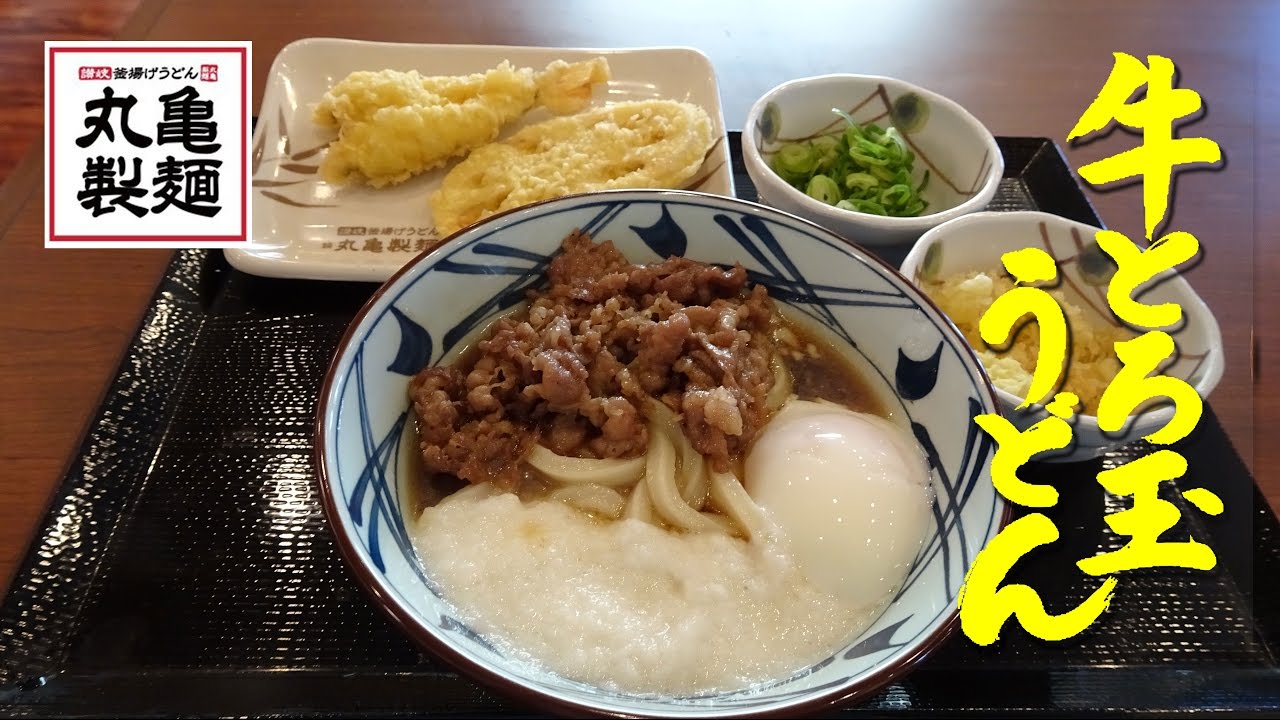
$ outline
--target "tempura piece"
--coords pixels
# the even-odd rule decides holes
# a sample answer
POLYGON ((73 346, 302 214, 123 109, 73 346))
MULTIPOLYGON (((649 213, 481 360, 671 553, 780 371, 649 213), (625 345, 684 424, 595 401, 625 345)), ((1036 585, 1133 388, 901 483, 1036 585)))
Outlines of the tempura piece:
POLYGON ((556 115, 569 115, 583 110, 590 102, 594 85, 606 82, 610 79, 610 69, 606 60, 601 57, 593 60, 570 64, 562 60, 553 61, 538 78, 538 102, 556 115))
POLYGON ((674 101, 650 100, 615 104, 567 117, 554 118, 522 129, 507 140, 478 148, 447 174, 439 191, 429 199, 438 234, 444 236, 492 214, 531 203, 575 193, 624 188, 680 188, 696 174, 715 140, 712 120, 700 106, 674 101))
MULTIPOLYGON (((922 287, 964 334, 988 371, 994 385, 1019 398, 1026 398, 1039 351, 1039 325, 1031 321, 1018 332, 1007 351, 995 351, 982 340, 979 329, 981 317, 997 298, 1014 287, 1013 279, 996 270, 961 273, 927 282, 922 287)), ((1113 349, 1116 343, 1132 339, 1132 333, 1100 316, 1100 311, 1087 312, 1082 304, 1059 288, 1048 290, 1065 312, 1071 332, 1071 340, 1063 388, 1077 395, 1085 414, 1094 414, 1103 392, 1122 367, 1113 349)))
POLYGON ((602 57, 587 62, 571 64, 557 61, 540 74, 529 68, 515 68, 507 61, 486 72, 463 76, 424 77, 415 71, 360 71, 351 74, 328 91, 314 110, 315 123, 339 131, 321 163, 321 177, 330 183, 366 182, 376 188, 396 184, 441 165, 497 138, 502 128, 514 121, 540 101, 554 112, 574 112, 588 102, 593 84, 609 80, 608 64, 602 57))

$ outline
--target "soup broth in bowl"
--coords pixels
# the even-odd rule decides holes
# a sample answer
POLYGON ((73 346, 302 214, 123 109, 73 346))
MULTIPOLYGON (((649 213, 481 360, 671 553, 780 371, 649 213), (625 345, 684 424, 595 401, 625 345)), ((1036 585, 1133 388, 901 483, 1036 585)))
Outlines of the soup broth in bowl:
POLYGON ((392 278, 355 321, 331 371, 320 421, 322 482, 338 543, 364 583, 409 633, 478 679, 560 710, 667 715, 719 715, 799 709, 868 693, 924 654, 947 633, 968 560, 999 530, 1005 511, 988 478, 991 447, 971 419, 996 407, 993 393, 971 350, 932 305, 891 269, 817 226, 752 204, 693 193, 642 191, 578 196, 517 211, 470 229, 392 278))

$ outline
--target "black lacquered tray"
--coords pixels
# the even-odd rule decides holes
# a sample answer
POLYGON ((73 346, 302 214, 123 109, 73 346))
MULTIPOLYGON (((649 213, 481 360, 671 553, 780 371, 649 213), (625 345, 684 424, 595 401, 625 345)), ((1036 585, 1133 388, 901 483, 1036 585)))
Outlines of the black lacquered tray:
MULTIPOLYGON (((230 269, 218 251, 180 251, 174 258, 0 609, 0 713, 11 716, 264 716, 346 717, 524 715, 530 712, 482 689, 417 651, 366 598, 338 557, 320 509, 312 456, 312 430, 320 383, 342 331, 375 286, 256 278, 230 269)), ((1227 511, 1216 519, 1201 515, 1171 486, 1166 494, 1185 517, 1166 539, 1195 538, 1214 547, 1219 563, 1214 571, 1148 570, 1125 573, 1112 606, 1094 628, 1064 643, 1044 644, 1009 624, 995 647, 977 648, 959 633, 913 673, 847 714, 876 716, 1171 715, 1197 711, 1280 717, 1280 527, 1209 409, 1195 434, 1178 448, 1191 466, 1180 487, 1206 486, 1222 497, 1227 511)), ((1105 515, 1124 506, 1096 483, 1096 473, 1145 450, 1132 446, 1094 462, 1034 468, 1035 480, 1056 485, 1062 499, 1050 513, 1063 537, 1024 560, 1012 578, 1038 589, 1050 612, 1063 612, 1081 602, 1098 582, 1075 569, 1074 561, 1123 544, 1104 524, 1105 515)), ((1099 223, 1056 146, 1043 138, 1000 138, 1007 168, 993 209, 1041 209, 1086 222, 1099 223)), ((740 196, 755 198, 750 181, 740 170, 735 177, 740 196)), ((735 167, 741 167, 737 133, 730 136, 735 167)))

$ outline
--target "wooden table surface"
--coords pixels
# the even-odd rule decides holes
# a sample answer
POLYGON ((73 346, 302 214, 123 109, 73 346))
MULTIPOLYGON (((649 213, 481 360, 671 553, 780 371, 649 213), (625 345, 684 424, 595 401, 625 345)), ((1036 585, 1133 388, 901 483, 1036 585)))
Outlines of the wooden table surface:
MULTIPOLYGON (((1204 119, 1180 131, 1216 139, 1229 161, 1222 172, 1187 172, 1179 178, 1171 228, 1192 232, 1206 251, 1188 278, 1216 313, 1222 328, 1228 369, 1210 402, 1274 508, 1280 507, 1280 446, 1266 429, 1280 421, 1276 374, 1280 372, 1280 286, 1270 281, 1280 270, 1280 202, 1280 95, 1269 82, 1280 70, 1280 3, 1260 1, 1027 3, 1020 0, 791 3, 652 1, 626 3, 590 1, 312 0, 306 3, 265 3, 254 0, 145 0, 122 33, 122 39, 191 40, 252 39, 255 109, 273 57, 290 40, 318 36, 406 42, 598 47, 692 45, 709 55, 717 70, 726 122, 737 130, 754 98, 786 79, 829 72, 853 72, 901 77, 940 92, 963 104, 997 134, 1047 136, 1060 143, 1103 83, 1115 52, 1167 55, 1179 66, 1181 85, 1199 90, 1209 109, 1204 119)), ((42 163, 37 146, 0 191, 0 582, 7 582, 24 550, 170 255, 165 251, 43 250, 42 243, 42 163)), ((1089 193, 1106 224, 1135 238, 1143 236, 1140 189, 1089 193)), ((1066 154, 1075 167, 1133 146, 1133 136, 1118 133, 1066 154)))

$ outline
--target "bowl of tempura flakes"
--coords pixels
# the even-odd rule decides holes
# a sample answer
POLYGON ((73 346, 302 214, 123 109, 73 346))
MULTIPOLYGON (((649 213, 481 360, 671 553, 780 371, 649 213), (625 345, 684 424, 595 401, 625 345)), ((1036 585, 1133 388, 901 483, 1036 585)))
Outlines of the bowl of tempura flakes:
MULTIPOLYGON (((1101 421, 1097 415, 1101 398, 1122 368, 1115 344, 1132 341, 1145 331, 1125 324, 1108 305, 1107 290, 1117 266, 1095 239, 1099 228, 1040 211, 980 212, 941 225, 925 234, 901 264, 901 272, 924 291, 963 332, 993 380, 1005 417, 1022 430, 1047 417, 1046 405, 1037 402, 1020 409, 1029 391, 1040 348, 1037 324, 1018 322, 1007 344, 992 348, 979 335, 979 321, 999 296, 1013 288, 1015 281, 1001 261, 1004 254, 1027 249, 1038 249, 1053 258, 1055 279, 1031 283, 1044 289, 1062 309, 1068 331, 1065 370, 1058 390, 1072 393, 1078 401, 1069 420, 1073 428, 1071 445, 1036 456, 1037 461, 1062 462, 1089 460, 1111 448, 1139 440, 1170 423, 1175 407, 1167 402, 1138 406, 1115 427, 1101 421)), ((1141 286, 1134 294, 1147 304, 1177 303, 1182 309, 1179 318, 1161 329, 1173 339, 1172 353, 1152 373, 1182 379, 1202 401, 1214 390, 1224 370, 1221 332, 1213 313, 1183 276, 1168 270, 1141 286)))

